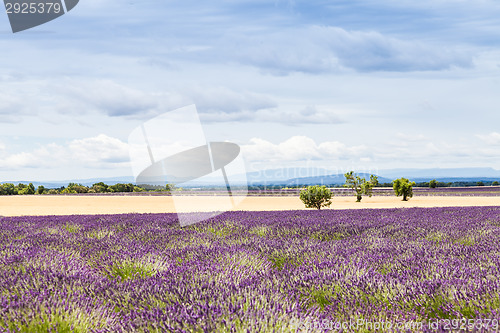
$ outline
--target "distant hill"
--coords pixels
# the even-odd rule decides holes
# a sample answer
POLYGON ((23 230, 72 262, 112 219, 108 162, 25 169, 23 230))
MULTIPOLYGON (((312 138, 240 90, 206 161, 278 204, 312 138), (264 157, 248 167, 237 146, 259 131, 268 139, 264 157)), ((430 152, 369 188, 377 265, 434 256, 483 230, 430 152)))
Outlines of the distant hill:
MULTIPOLYGON (((340 185, 345 184, 346 179, 344 174, 336 174, 334 175, 329 175, 313 177, 305 177, 290 179, 286 182, 286 185, 340 185)), ((379 184, 380 183, 392 182, 392 179, 382 177, 378 177, 379 184)), ((370 174, 366 173, 360 173, 357 175, 368 180, 370 179, 370 174)))
MULTIPOLYGON (((492 168, 433 168, 431 169, 397 169, 379 170, 377 174, 380 183, 389 183, 398 178, 404 177, 416 182, 427 182, 433 179, 443 182, 457 182, 500 181, 500 170, 496 170, 492 168)), ((323 184, 337 185, 346 183, 343 173, 333 172, 326 169, 304 168, 284 168, 282 169, 274 169, 257 172, 248 173, 248 183, 254 185, 289 185, 298 184, 302 185, 323 184)), ((359 176, 369 179, 370 173, 359 171, 359 176)))
MULTIPOLYGON (((231 185, 244 185, 246 178, 249 185, 279 185, 283 186, 297 184, 303 185, 324 184, 338 185, 345 183, 345 178, 341 170, 333 170, 325 168, 299 167, 284 168, 268 169, 244 174, 230 175, 231 185)), ((500 181, 500 171, 492 168, 430 168, 428 169, 387 169, 376 172, 380 183, 389 183, 395 179, 404 177, 416 182, 427 182, 433 179, 442 182, 482 182, 500 181)), ((135 183, 135 179, 131 176, 79 179, 56 181, 1 181, 1 183, 27 184, 31 182, 37 187, 42 185, 48 188, 57 188, 67 185, 72 182, 88 186, 98 182, 103 182, 109 185, 120 183, 135 183)), ((179 185, 188 187, 197 186, 215 186, 225 185, 221 175, 212 174, 202 179, 198 179, 186 184, 179 185)), ((370 173, 358 169, 358 174, 362 177, 369 179, 370 173)))
POLYGON ((483 180, 492 179, 490 178, 500 179, 500 171, 492 168, 431 168, 427 169, 396 169, 380 170, 379 174, 384 177, 394 179, 402 177, 422 180, 427 181, 434 179, 438 180, 438 178, 443 179, 465 179, 463 178, 472 179, 476 179, 480 178, 483 180))
POLYGON ((292 179, 298 178, 309 177, 323 176, 330 175, 336 173, 336 171, 331 170, 324 168, 314 168, 295 167, 289 168, 268 169, 255 172, 250 172, 246 174, 249 183, 266 182, 268 183, 273 182, 280 182, 285 183, 292 179))
POLYGON ((448 177, 450 178, 445 177, 439 178, 441 177, 435 177, 431 178, 428 177, 424 178, 411 178, 411 180, 417 182, 415 183, 420 183, 427 182, 433 179, 435 179, 439 182, 448 183, 460 183, 458 182, 466 183, 487 182, 500 181, 500 176, 499 178, 479 177, 448 177))

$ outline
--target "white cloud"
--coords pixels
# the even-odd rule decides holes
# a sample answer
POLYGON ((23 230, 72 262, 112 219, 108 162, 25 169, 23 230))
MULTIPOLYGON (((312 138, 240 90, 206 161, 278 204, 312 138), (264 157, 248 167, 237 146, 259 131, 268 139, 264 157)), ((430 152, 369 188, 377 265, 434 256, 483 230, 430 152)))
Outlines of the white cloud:
POLYGON ((19 122, 28 116, 36 116, 43 121, 54 124, 61 124, 70 118, 83 124, 87 122, 88 114, 98 114, 114 118, 145 119, 192 104, 196 105, 202 121, 210 123, 219 122, 237 122, 241 121, 294 124, 344 123, 343 115, 351 111, 327 105, 280 105, 276 99, 268 95, 247 90, 232 89, 222 85, 191 85, 179 84, 160 90, 152 91, 121 83, 116 80, 54 78, 44 79, 33 79, 19 78, 3 83, 4 92, 0 92, 0 122, 19 122), (55 113, 66 116, 62 117, 55 116, 55 113), (21 86, 25 89, 17 88, 21 86))
POLYGON ((429 139, 425 136, 421 134, 412 135, 407 133, 397 133, 396 136, 397 139, 401 141, 410 142, 420 142, 428 140, 429 139))
POLYGON ((12 90, 8 89, 2 89, 1 80, 0 83, 0 123, 17 123, 21 121, 23 116, 29 114, 29 110, 24 102, 26 97, 25 95, 24 99, 21 93, 15 94, 11 93, 12 90))
POLYGON ((348 146, 342 143, 335 141, 327 142, 323 142, 318 145, 314 140, 306 136, 294 136, 280 143, 275 144, 260 138, 255 138, 251 139, 249 144, 241 146, 245 159, 252 162, 267 161, 271 162, 276 161, 280 162, 293 161, 322 160, 335 160, 358 159, 361 157, 369 157, 370 153, 365 146, 348 146))
POLYGON ((477 137, 481 139, 484 142, 489 145, 500 145, 500 133, 496 132, 492 132, 492 133, 485 135, 477 135, 477 137))
POLYGON ((343 110, 327 106, 307 106, 302 108, 295 106, 286 106, 284 105, 275 107, 251 111, 247 110, 231 113, 217 112, 205 113, 200 115, 201 120, 209 123, 218 122, 226 122, 230 121, 235 122, 252 122, 277 123, 289 125, 306 124, 339 124, 344 122, 344 114, 353 110, 343 110))
POLYGON ((44 168, 50 168, 57 167, 61 165, 67 165, 69 161, 72 161, 71 156, 67 155, 65 148, 56 144, 47 144, 49 145, 42 146, 30 152, 18 152, 13 154, 9 154, 0 160, 0 166, 2 169, 15 170, 25 168, 31 169, 44 168))
POLYGON ((182 83, 172 85, 161 90, 150 91, 146 89, 129 84, 122 84, 118 80, 85 78, 74 79, 55 77, 46 79, 28 79, 24 78, 10 79, 4 82, 0 82, 0 122, 22 121, 23 116, 38 115, 44 116, 52 111, 76 117, 92 113, 97 113, 112 117, 123 117, 144 119, 188 105, 196 104, 200 113, 210 119, 224 121, 225 119, 240 118, 251 117, 253 112, 278 107, 277 101, 267 95, 244 90, 240 91, 219 85, 186 85, 182 83))
POLYGON ((92 168, 108 168, 121 167, 129 163, 128 144, 114 138, 102 134, 95 137, 73 140, 64 145, 51 143, 41 146, 31 151, 6 154, 0 161, 0 166, 2 169, 15 170, 25 168, 33 169, 50 168, 70 168, 74 166, 92 168))
POLYGON ((271 97, 249 91, 236 91, 223 86, 206 86, 196 85, 182 88, 179 93, 184 96, 184 99, 192 104, 196 104, 198 110, 202 113, 222 113, 226 114, 252 112, 264 109, 274 108, 278 105, 271 97))
POLYGON ((395 72, 422 71, 431 71, 447 69, 454 67, 472 67, 472 56, 462 50, 447 48, 440 44, 436 44, 415 40, 404 40, 386 36, 376 31, 349 31, 339 27, 329 26, 312 26, 298 29, 290 29, 283 32, 276 32, 269 35, 255 37, 237 36, 239 49, 231 51, 241 63, 254 65, 274 74, 283 75, 294 72, 318 73, 343 71, 347 68, 362 72, 384 71, 395 72))
POLYGON ((150 113, 159 106, 158 99, 153 93, 145 92, 134 88, 123 85, 111 80, 81 80, 77 81, 69 80, 65 80, 64 84, 55 84, 51 89, 56 91, 63 96, 65 103, 59 105, 58 109, 73 112, 84 109, 87 112, 94 110, 112 116, 127 116, 150 113))
POLYGON ((107 136, 103 134, 101 134, 95 137, 73 140, 68 144, 68 148, 72 156, 83 163, 92 163, 94 164, 109 163, 113 164, 127 162, 129 161, 128 144, 123 142, 118 139, 107 136))
POLYGON ((262 165, 266 168, 297 166, 313 163, 317 166, 322 166, 352 168, 353 163, 364 169, 388 169, 401 167, 412 168, 435 167, 477 166, 482 165, 500 169, 500 160, 498 150, 486 149, 469 144, 433 140, 429 138, 423 141, 408 141, 406 146, 395 146, 388 142, 384 144, 377 142, 368 143, 361 145, 350 145, 337 141, 326 141, 318 144, 312 138, 305 136, 295 136, 277 144, 260 138, 252 138, 248 144, 242 146, 243 155, 247 161, 253 165, 262 165))

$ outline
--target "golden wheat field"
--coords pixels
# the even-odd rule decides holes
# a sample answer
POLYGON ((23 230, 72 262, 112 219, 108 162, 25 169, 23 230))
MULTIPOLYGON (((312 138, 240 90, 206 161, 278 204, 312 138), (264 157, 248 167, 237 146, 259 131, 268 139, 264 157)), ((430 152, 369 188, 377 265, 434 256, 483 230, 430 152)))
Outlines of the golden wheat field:
MULTIPOLYGON (((46 215, 100 214, 141 213, 161 213, 176 212, 173 198, 169 196, 104 196, 0 196, 0 216, 46 215)), ((428 196, 414 197, 406 202, 401 201, 401 197, 378 196, 364 197, 360 203, 356 203, 354 197, 338 197, 332 198, 333 202, 329 209, 395 208, 412 207, 475 206, 500 206, 500 197, 428 196)), ((284 210, 297 210, 306 209, 298 197, 247 197, 233 209, 248 211, 284 210)), ((183 196, 174 198, 177 203, 182 203, 183 211, 214 211, 223 198, 215 196, 183 196)))

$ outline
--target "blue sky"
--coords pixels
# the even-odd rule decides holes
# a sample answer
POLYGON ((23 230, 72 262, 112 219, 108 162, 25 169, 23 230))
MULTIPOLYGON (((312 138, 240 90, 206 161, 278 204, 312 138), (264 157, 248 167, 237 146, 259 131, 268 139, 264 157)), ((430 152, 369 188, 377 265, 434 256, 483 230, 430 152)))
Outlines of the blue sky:
POLYGON ((131 175, 127 139, 130 132, 144 121, 168 111, 194 103, 198 109, 208 140, 226 140, 240 144, 249 171, 286 166, 316 166, 339 170, 360 169, 455 167, 492 167, 500 170, 500 29, 500 3, 493 1, 426 0, 420 1, 164 1, 134 1, 82 0, 71 12, 54 21, 27 31, 12 34, 5 11, 0 17, 0 180, 57 180, 131 175))

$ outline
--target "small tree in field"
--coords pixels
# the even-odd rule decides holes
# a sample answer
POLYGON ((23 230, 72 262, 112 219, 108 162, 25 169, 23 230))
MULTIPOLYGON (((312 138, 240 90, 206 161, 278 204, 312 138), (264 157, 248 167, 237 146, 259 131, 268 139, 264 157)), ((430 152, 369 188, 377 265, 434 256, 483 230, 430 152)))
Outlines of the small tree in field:
POLYGON ((363 194, 368 195, 370 198, 372 195, 372 188, 378 185, 378 180, 377 176, 370 175, 370 179, 368 182, 365 178, 361 178, 352 171, 345 174, 346 182, 345 187, 349 187, 355 191, 357 199, 356 202, 360 202, 363 194))
POLYGON ((393 188, 395 192, 396 196, 403 196, 403 201, 406 201, 413 196, 413 194, 412 187, 416 185, 416 183, 415 182, 411 182, 407 179, 405 178, 401 178, 393 181, 393 188))
POLYGON ((319 210, 323 207, 329 207, 332 203, 331 199, 333 195, 331 191, 323 185, 323 186, 316 185, 314 186, 309 186, 305 189, 300 192, 300 198, 307 208, 315 208, 319 210))
POLYGON ((434 179, 430 181, 429 184, 429 188, 435 188, 437 187, 437 183, 436 179, 434 179))

